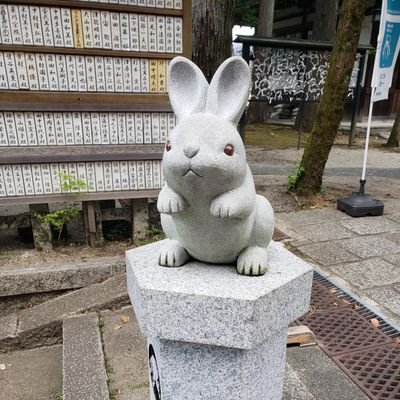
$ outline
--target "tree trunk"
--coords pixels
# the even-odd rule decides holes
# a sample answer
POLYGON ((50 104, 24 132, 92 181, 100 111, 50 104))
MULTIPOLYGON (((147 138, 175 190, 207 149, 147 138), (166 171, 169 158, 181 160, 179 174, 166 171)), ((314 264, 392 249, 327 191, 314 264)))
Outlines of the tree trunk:
POLYGON ((356 55, 357 47, 365 11, 365 0, 343 0, 342 10, 333 50, 331 55, 329 68, 315 123, 306 145, 300 165, 299 173, 295 183, 297 191, 306 194, 315 193, 319 191, 321 187, 323 174, 330 151, 333 145, 342 116, 347 95, 349 83, 356 55))
POLYGON ((390 147, 399 147, 400 135, 400 111, 399 111, 396 118, 389 137, 387 142, 387 146, 390 147))
MULTIPOLYGON (((273 37, 273 26, 274 16, 275 0, 260 0, 259 9, 259 21, 257 29, 256 34, 261 37, 273 37)), ((248 119, 249 123, 267 123, 268 121, 269 106, 268 102, 262 101, 254 101, 250 102, 248 115, 248 119)))
POLYGON ((192 5, 192 10, 193 61, 203 72, 209 82, 220 64, 227 58, 231 56, 234 0, 193 0, 192 5))
MULTIPOLYGON (((312 35, 312 40, 327 41, 333 41, 335 36, 336 28, 337 16, 338 0, 316 0, 312 35)), ((298 118, 302 113, 302 130, 309 133, 312 129, 315 122, 318 109, 318 102, 309 102, 303 104, 303 112, 298 114, 298 118)), ((296 121, 296 126, 298 127, 301 121, 296 121)))

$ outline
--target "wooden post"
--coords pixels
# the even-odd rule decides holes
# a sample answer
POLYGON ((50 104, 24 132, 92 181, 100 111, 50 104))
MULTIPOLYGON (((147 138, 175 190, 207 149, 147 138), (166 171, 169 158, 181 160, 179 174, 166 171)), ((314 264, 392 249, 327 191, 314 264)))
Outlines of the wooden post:
POLYGON ((91 247, 95 247, 103 243, 104 237, 103 239, 102 225, 101 210, 100 205, 98 201, 87 201, 82 204, 83 206, 84 218, 86 237, 86 241, 91 247))
POLYGON ((134 243, 137 244, 141 240, 145 240, 148 238, 149 230, 149 216, 148 199, 147 198, 143 199, 132 199, 132 238, 134 243))
POLYGON ((47 251, 53 250, 53 246, 52 239, 53 241, 52 233, 50 225, 41 221, 37 218, 36 213, 44 214, 49 212, 48 204, 30 204, 29 207, 30 208, 31 222, 32 229, 35 248, 40 251, 42 250, 47 251))

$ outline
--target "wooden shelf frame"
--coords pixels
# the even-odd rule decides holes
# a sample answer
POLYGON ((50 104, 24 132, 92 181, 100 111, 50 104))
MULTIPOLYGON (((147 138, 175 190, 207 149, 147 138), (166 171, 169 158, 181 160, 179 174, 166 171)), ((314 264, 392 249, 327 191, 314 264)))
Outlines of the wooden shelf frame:
POLYGON ((127 199, 157 198, 160 191, 159 189, 154 189, 150 190, 138 190, 116 191, 94 192, 69 193, 45 195, 22 196, 0 197, 0 205, 3 206, 27 204, 34 204, 55 203, 70 202, 97 201, 101 200, 120 199, 122 200, 127 199))
POLYGON ((170 112, 172 111, 167 94, 161 94, 111 93, 97 92, 51 92, 6 90, 8 91, 0 91, 0 111, 40 111, 44 112, 57 111, 66 111, 131 112, 170 112))
POLYGON ((164 144, 143 144, 131 145, 125 144, 123 145, 83 145, 61 146, 0 147, 0 165, 12 164, 43 163, 80 162, 115 161, 152 160, 161 160, 164 148, 164 144))
POLYGON ((166 60, 170 60, 177 56, 183 55, 179 53, 169 53, 147 52, 127 51, 107 49, 84 48, 70 47, 54 47, 44 46, 22 45, 18 45, 0 44, 0 51, 7 52, 41 53, 50 54, 77 55, 88 56, 119 57, 132 59, 133 58, 161 59, 166 60))

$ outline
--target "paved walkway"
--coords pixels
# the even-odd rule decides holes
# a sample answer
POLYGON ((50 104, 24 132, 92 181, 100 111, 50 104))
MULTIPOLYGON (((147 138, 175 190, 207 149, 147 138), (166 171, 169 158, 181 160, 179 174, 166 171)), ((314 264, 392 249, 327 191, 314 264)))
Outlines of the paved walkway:
POLYGON ((333 208, 316 209, 277 214, 276 219, 277 227, 290 237, 285 244, 314 265, 316 270, 320 272, 339 287, 359 298, 365 305, 400 329, 400 203, 398 210, 378 217, 371 217, 353 218, 333 208))

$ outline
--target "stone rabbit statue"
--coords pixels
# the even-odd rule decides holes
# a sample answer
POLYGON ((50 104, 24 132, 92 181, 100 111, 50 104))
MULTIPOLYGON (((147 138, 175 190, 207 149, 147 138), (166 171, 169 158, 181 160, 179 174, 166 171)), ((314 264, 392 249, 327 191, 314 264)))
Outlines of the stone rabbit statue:
POLYGON ((267 270, 267 247, 273 237, 274 217, 271 205, 264 197, 256 194, 252 174, 246 162, 245 148, 236 127, 248 100, 251 82, 250 69, 241 57, 231 57, 220 66, 209 85, 198 67, 186 58, 176 56, 170 64, 168 72, 168 88, 171 105, 179 121, 166 143, 162 165, 166 183, 160 193, 157 206, 160 213, 162 226, 169 239, 159 254, 159 265, 172 267, 181 266, 191 258, 210 263, 223 264, 236 262, 238 273, 246 275, 263 275, 267 270))

